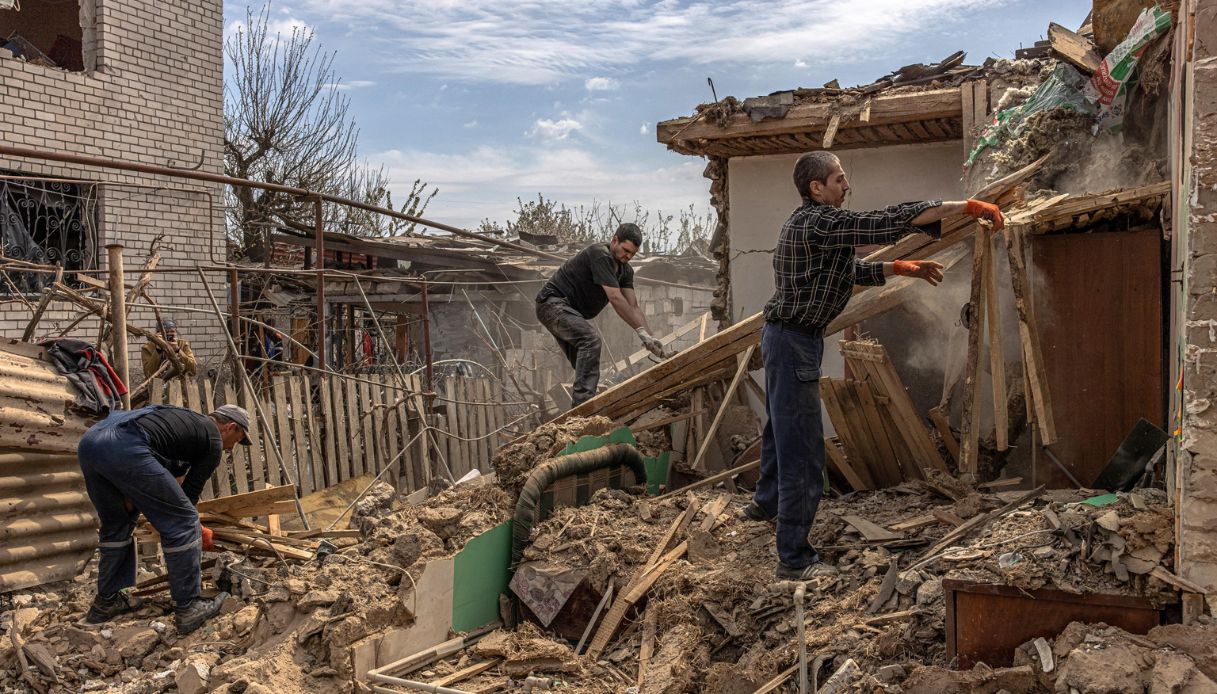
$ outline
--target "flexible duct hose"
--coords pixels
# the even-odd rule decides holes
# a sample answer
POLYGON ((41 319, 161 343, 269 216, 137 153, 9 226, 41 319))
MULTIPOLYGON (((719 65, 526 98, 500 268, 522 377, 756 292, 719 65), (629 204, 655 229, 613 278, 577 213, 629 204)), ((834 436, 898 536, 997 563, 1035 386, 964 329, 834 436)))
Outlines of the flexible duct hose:
POLYGON ((645 466, 641 454, 632 446, 625 444, 613 444, 585 452, 575 453, 552 459, 535 468, 529 475, 520 492, 515 510, 513 526, 512 567, 516 566, 520 560, 525 547, 529 542, 540 499, 545 489, 559 479, 591 472, 598 469, 620 466, 628 467, 632 471, 636 484, 644 484, 646 480, 645 466))

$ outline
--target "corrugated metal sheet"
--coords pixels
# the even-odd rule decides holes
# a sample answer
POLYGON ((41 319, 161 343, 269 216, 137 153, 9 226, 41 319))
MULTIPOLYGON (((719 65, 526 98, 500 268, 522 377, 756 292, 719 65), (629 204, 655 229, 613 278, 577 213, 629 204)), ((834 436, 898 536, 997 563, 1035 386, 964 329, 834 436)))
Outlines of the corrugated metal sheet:
POLYGON ((0 345, 0 593, 70 578, 76 574, 95 549, 97 541, 95 512, 86 494, 75 451, 80 438, 92 421, 68 410, 75 396, 70 384, 45 359, 40 347, 9 341, 0 345))

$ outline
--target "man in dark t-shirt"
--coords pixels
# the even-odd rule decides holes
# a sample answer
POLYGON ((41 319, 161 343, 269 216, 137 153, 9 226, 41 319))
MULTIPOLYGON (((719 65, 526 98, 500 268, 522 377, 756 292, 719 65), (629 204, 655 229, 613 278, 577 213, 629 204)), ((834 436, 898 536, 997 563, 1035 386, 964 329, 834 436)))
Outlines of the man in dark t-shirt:
POLYGON ((663 345, 651 335, 634 290, 633 271, 628 262, 637 252, 642 242, 641 230, 634 223, 620 224, 609 243, 593 244, 565 262, 543 287, 536 297, 536 315, 541 324, 553 334, 575 372, 572 405, 576 407, 595 395, 599 377, 599 363, 602 340, 589 321, 601 312, 610 303, 620 318, 635 330, 645 348, 658 356, 663 356, 663 345))
POLYGON ((78 458, 88 494, 100 520, 99 537, 98 592, 85 621, 99 624, 140 608, 143 601, 124 592, 135 583, 136 560, 133 531, 142 512, 160 536, 179 635, 193 631, 218 612, 227 594, 208 599, 201 597, 201 551, 208 543, 208 534, 201 528, 196 506, 203 489, 225 452, 238 443, 248 445, 249 415, 243 408, 225 404, 207 416, 181 407, 151 406, 129 411, 115 411, 85 432, 78 447, 78 458))

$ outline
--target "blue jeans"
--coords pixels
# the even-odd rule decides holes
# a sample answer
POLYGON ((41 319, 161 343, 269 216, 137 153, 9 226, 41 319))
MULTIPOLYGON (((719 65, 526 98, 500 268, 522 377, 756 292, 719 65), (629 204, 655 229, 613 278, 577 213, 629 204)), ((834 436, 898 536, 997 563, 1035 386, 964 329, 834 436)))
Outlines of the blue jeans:
POLYGON ((760 475, 753 501, 770 517, 776 517, 776 544, 780 561, 788 567, 800 569, 818 561, 819 557, 808 538, 823 491, 825 456, 819 382, 823 350, 823 334, 777 322, 764 324, 761 347, 765 371, 768 421, 763 432, 760 475))
POLYGON ((100 520, 99 547, 98 595, 109 596, 136 583, 136 558, 133 531, 141 512, 159 533, 173 600, 182 607, 201 594, 201 543, 198 513, 174 477, 151 453, 146 435, 133 421, 146 412, 146 408, 131 411, 115 411, 84 434, 78 447, 78 458, 88 493, 100 520), (124 500, 130 501, 136 510, 129 512, 125 509, 124 500))

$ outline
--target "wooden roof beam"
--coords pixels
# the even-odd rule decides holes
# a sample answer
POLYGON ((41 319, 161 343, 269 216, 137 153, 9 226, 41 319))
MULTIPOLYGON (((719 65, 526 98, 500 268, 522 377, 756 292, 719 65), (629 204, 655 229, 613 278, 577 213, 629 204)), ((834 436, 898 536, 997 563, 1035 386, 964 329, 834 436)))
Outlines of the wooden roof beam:
MULTIPOLYGON (((702 139, 717 140, 766 135, 786 134, 813 131, 823 131, 839 108, 835 101, 798 104, 792 107, 783 118, 753 122, 746 112, 731 117, 724 128, 695 116, 659 122, 656 130, 657 142, 664 144, 702 139)), ((871 104, 870 121, 863 123, 852 117, 842 118, 840 129, 942 118, 960 118, 962 113, 962 97, 959 87, 945 89, 903 93, 874 97, 871 104)))

